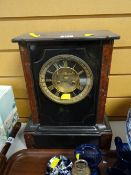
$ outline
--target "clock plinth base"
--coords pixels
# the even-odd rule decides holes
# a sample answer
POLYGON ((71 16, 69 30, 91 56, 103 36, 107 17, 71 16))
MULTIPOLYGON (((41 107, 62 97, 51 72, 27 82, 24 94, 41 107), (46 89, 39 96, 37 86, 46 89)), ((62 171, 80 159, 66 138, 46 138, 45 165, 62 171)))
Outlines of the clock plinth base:
POLYGON ((103 124, 97 124, 94 126, 66 126, 68 127, 62 126, 45 126, 38 124, 33 124, 31 120, 29 120, 24 132, 25 141, 26 141, 27 148, 74 148, 79 145, 82 144, 86 143, 90 143, 98 145, 101 149, 110 149, 111 142, 112 136, 112 131, 106 116, 103 124))

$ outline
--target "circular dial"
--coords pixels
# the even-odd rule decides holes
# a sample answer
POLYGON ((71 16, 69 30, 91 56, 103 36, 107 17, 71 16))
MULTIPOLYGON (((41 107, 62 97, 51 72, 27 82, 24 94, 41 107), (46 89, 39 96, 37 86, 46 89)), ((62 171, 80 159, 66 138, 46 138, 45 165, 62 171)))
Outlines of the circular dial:
POLYGON ((48 98, 55 102, 63 104, 72 104, 82 100, 83 99, 89 94, 93 85, 93 74, 90 68, 87 63, 80 58, 76 56, 72 55, 64 54, 62 55, 58 55, 51 58, 46 62, 45 62, 41 68, 39 75, 39 84, 42 91, 48 98))

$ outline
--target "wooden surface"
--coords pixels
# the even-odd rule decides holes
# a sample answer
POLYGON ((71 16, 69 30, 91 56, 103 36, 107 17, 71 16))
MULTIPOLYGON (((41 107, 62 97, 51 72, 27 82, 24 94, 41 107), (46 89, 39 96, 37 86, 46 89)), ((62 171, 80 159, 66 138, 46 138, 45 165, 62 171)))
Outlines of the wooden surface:
MULTIPOLYGON (((131 99, 130 97, 128 98, 108 98, 106 104, 106 114, 109 116, 120 116, 118 117, 122 116, 122 117, 127 115, 127 112, 131 105, 131 99)), ((117 120, 117 117, 116 118, 117 120)))
POLYGON ((5 0, 1 0, 0 5, 0 36, 1 40, 0 45, 0 58, 1 62, 0 67, 0 84, 12 84, 14 88, 16 100, 19 101, 18 109, 20 112, 20 116, 24 122, 31 112, 28 105, 26 106, 28 99, 25 84, 23 77, 23 72, 21 64, 20 57, 18 50, 18 45, 11 43, 11 39, 21 34, 29 32, 41 32, 69 31, 74 30, 76 31, 90 29, 95 29, 110 30, 120 35, 121 39, 115 42, 115 48, 113 52, 113 56, 112 60, 109 84, 108 96, 107 101, 106 110, 110 118, 117 116, 126 116, 128 108, 131 107, 131 94, 130 96, 131 88, 130 82, 131 80, 131 13, 131 0, 114 0, 107 1, 101 0, 102 1, 93 0, 95 1, 89 0, 62 0, 64 1, 56 0, 42 0, 34 1, 36 0, 28 1, 24 0, 20 2, 16 0, 12 1, 5 0))
POLYGON ((113 51, 113 55, 112 59, 111 70, 110 74, 115 76, 116 75, 120 75, 122 78, 125 74, 127 75, 131 75, 131 47, 129 48, 115 48, 113 51))
POLYGON ((16 0, 13 1, 13 3, 7 0, 1 0, 0 11, 0 16, 3 17, 27 17, 38 16, 49 16, 76 15, 93 15, 104 14, 102 15, 109 14, 130 14, 131 12, 131 1, 129 0, 124 0, 126 1, 120 0, 112 0, 108 1, 102 0, 100 2, 96 0, 87 0, 89 1, 83 0, 68 0, 64 1, 58 0, 49 0, 51 1, 46 0, 28 1, 24 0, 20 2, 16 0), (2 10, 5 9, 10 9, 9 11, 7 10, 2 10), (22 7, 23 8, 18 8, 18 7, 22 7))
MULTIPOLYGON (((74 161, 73 154, 73 150, 61 150, 63 149, 55 150, 43 150, 27 149, 29 150, 24 150, 20 151, 10 158, 7 165, 5 170, 4 175, 37 175, 41 175, 45 174, 46 167, 49 160, 52 156, 57 155, 64 155, 68 157, 73 161, 74 161)), ((104 154, 103 158, 99 166, 100 168, 101 175, 106 175, 106 168, 112 165, 116 160, 116 155, 114 151, 107 152, 109 153, 104 154), (103 161, 105 161, 108 163, 104 163, 103 165, 103 161)))
POLYGON ((0 153, 0 175, 3 175, 3 172, 5 169, 7 161, 6 156, 0 153))
POLYGON ((18 112, 22 119, 23 118, 28 118, 30 116, 31 112, 30 113, 31 109, 30 111, 29 100, 27 99, 16 99, 16 104, 18 108, 18 112))

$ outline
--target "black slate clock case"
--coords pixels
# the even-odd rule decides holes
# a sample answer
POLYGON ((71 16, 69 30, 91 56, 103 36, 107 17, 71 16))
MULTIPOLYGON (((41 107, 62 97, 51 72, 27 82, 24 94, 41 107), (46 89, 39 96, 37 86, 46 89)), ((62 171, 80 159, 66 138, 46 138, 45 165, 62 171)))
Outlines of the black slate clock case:
POLYGON ((93 143, 105 149, 109 149, 111 144, 112 132, 108 121, 106 117, 104 116, 105 112, 105 106, 107 93, 108 81, 108 77, 110 70, 111 61, 114 39, 119 39, 119 36, 109 31, 105 30, 89 30, 87 31, 73 32, 51 33, 38 33, 31 35, 27 34, 14 38, 12 42, 18 42, 20 50, 22 63, 26 82, 31 110, 31 117, 25 129, 24 134, 26 144, 28 148, 74 148, 78 145, 85 143, 93 143), (44 63, 54 56, 63 54, 74 55, 78 57, 87 63, 91 70, 93 74, 93 86, 91 90, 87 96, 82 100, 74 104, 59 104, 55 102, 50 100, 41 90, 39 84, 39 76, 40 70, 44 63))
POLYGON ((60 46, 56 46, 52 44, 51 47, 49 44, 48 46, 43 43, 29 44, 29 49, 31 60, 32 73, 34 81, 35 92, 37 100, 37 106, 40 119, 40 123, 43 125, 66 126, 70 125, 71 126, 75 126, 75 125, 79 126, 94 125, 96 122, 96 114, 97 106, 98 92, 99 86, 100 72, 101 58, 101 54, 102 46, 100 42, 96 43, 95 44, 91 42, 87 45, 86 43, 86 45, 82 42, 77 43, 77 45, 73 42, 74 43, 66 42, 60 44, 60 46), (91 69, 93 73, 93 87, 91 91, 85 99, 77 103, 68 105, 55 103, 45 96, 42 92, 39 85, 39 73, 42 66, 46 61, 54 56, 58 55, 62 55, 63 54, 69 54, 74 55, 80 58, 86 62, 89 66, 91 69))

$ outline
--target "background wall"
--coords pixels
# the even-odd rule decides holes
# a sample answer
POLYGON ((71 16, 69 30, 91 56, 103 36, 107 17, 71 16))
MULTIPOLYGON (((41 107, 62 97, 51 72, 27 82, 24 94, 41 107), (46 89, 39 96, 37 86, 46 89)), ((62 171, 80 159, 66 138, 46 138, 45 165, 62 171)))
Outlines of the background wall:
POLYGON ((112 0, 108 1, 102 0, 101 1, 95 0, 24 0, 20 1, 16 0, 0 0, 0 84, 12 85, 14 90, 16 101, 18 107, 18 111, 22 121, 27 121, 27 119, 30 114, 30 110, 28 102, 28 97, 27 93, 21 64, 20 57, 17 44, 11 43, 11 39, 16 36, 24 33, 41 31, 45 32, 66 31, 74 31, 90 29, 107 29, 113 31, 121 36, 120 40, 115 41, 112 64, 111 69, 109 80, 109 84, 108 95, 106 106, 106 112, 112 120, 119 120, 124 119, 127 113, 128 108, 131 107, 131 0, 112 0))

